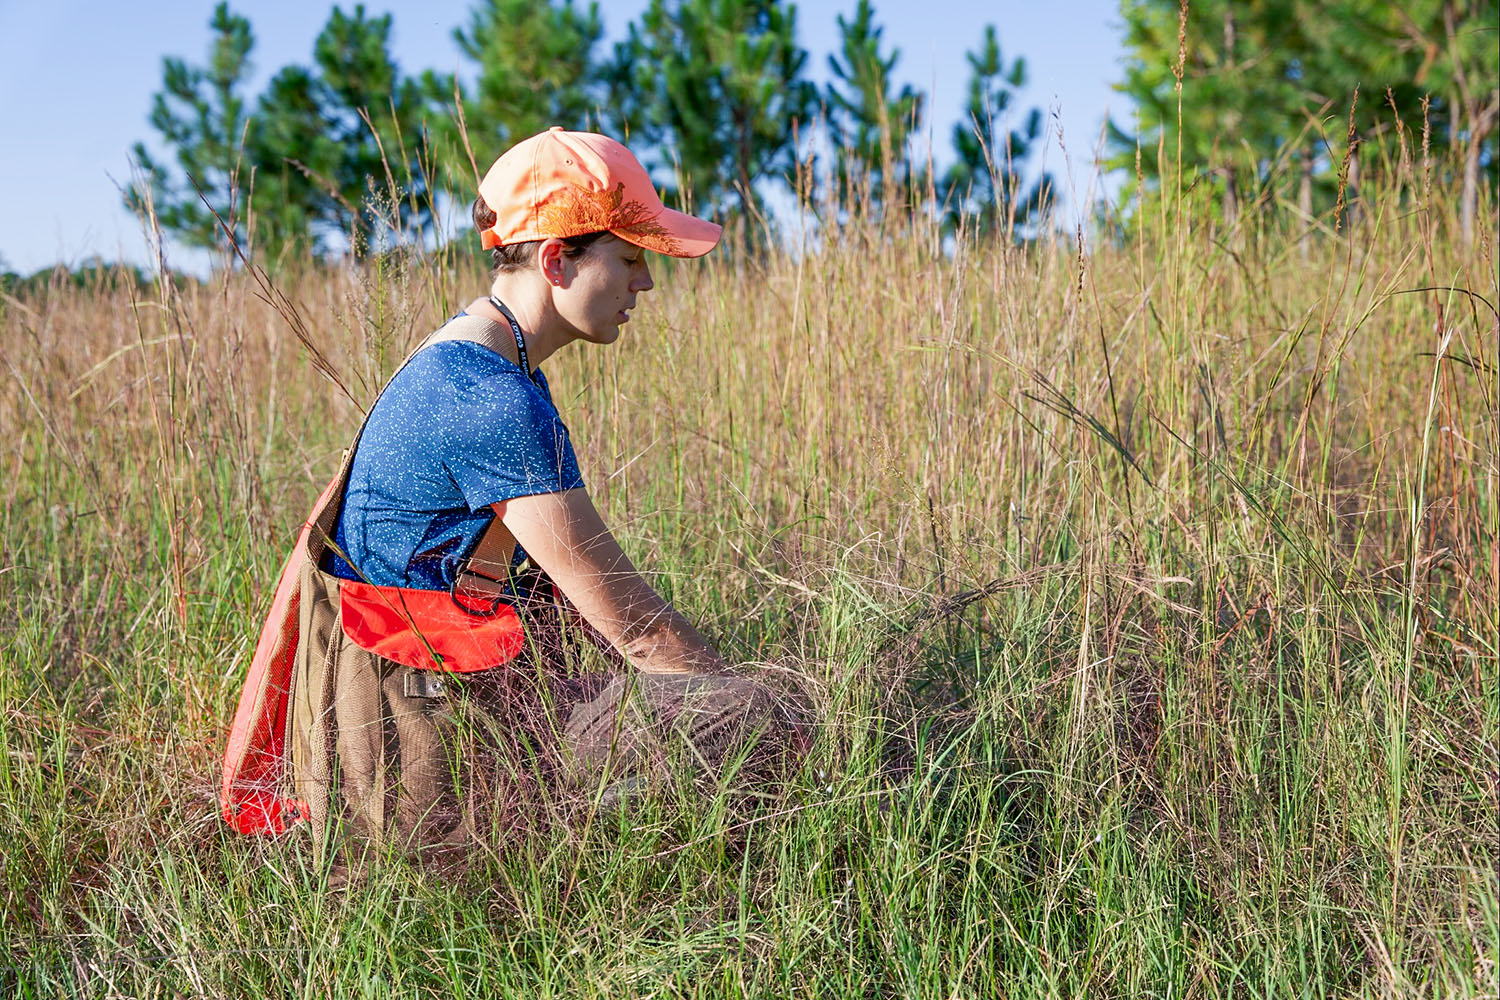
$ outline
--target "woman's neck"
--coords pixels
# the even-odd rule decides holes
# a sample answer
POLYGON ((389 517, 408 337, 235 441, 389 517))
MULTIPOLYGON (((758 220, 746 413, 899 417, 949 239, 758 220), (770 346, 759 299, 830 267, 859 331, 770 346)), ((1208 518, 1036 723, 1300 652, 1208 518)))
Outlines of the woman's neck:
MULTIPOLYGON (((544 282, 530 280, 532 275, 524 274, 510 280, 504 275, 497 277, 490 291, 511 313, 521 328, 530 364, 534 370, 560 348, 576 338, 571 329, 553 307, 550 292, 544 282)), ((477 300, 465 310, 472 315, 482 315, 508 328, 508 319, 486 298, 477 300)))

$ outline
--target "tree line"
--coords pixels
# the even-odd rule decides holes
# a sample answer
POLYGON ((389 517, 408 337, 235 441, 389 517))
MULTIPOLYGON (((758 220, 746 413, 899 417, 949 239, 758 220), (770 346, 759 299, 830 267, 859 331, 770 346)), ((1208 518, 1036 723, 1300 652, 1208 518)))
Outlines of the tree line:
MULTIPOLYGON (((415 235, 431 229, 437 204, 450 193, 466 200, 489 160, 511 144, 553 124, 616 134, 640 153, 668 201, 722 219, 764 214, 767 192, 816 182, 873 211, 936 212, 948 229, 1012 237, 1039 231, 1055 198, 1051 177, 1027 170, 1044 137, 1042 112, 1015 105, 1027 78, 1024 58, 1003 56, 996 28, 987 25, 969 54, 966 107, 952 131, 952 164, 934 176, 908 142, 929 113, 927 94, 896 79, 900 50, 888 43, 870 0, 837 17, 839 47, 828 58, 829 82, 820 88, 807 78, 808 53, 797 42, 798 8, 779 0, 654 0, 607 51, 598 4, 558 0, 477 0, 453 36, 468 72, 402 71, 389 51, 393 16, 335 6, 314 42, 309 63, 278 69, 258 96, 247 93, 255 38, 250 21, 222 1, 213 12, 205 62, 168 57, 148 116, 165 156, 135 145, 143 179, 125 194, 130 208, 153 210, 164 230, 191 247, 220 246, 223 226, 261 253, 337 253, 366 246, 384 226, 415 235), (810 172, 805 165, 817 135, 830 163, 810 172)), ((1496 0, 1122 0, 1127 60, 1120 88, 1136 106, 1131 121, 1110 123, 1110 166, 1124 169, 1154 190, 1167 179, 1216 191, 1226 222, 1246 210, 1313 215, 1396 162, 1416 138, 1461 177, 1464 234, 1471 235, 1480 186, 1496 180, 1497 48, 1496 0)))
POLYGON ((1008 128, 1015 94, 1027 82, 1024 59, 1003 59, 994 26, 986 27, 971 54, 967 112, 953 130, 954 163, 935 177, 910 153, 908 139, 925 121, 927 97, 895 79, 900 50, 887 42, 870 0, 837 17, 840 48, 829 56, 830 83, 820 88, 807 79, 808 52, 797 44, 797 7, 777 0, 653 0, 607 52, 598 4, 558 0, 478 0, 452 35, 469 73, 403 72, 390 51, 393 15, 335 6, 313 44, 310 63, 278 69, 258 96, 247 93, 255 40, 250 20, 221 1, 212 14, 205 62, 168 57, 148 117, 164 156, 137 142, 133 151, 143 176, 124 196, 130 209, 152 211, 165 231, 190 247, 218 247, 227 227, 243 245, 274 255, 293 248, 327 254, 365 246, 384 227, 417 234, 428 229, 444 193, 467 199, 490 160, 512 144, 551 125, 603 131, 626 140, 641 156, 668 201, 721 219, 765 214, 765 195, 776 186, 792 189, 816 129, 826 136, 832 168, 815 172, 852 202, 874 211, 922 203, 942 212, 950 229, 996 226, 1002 218, 1023 227, 1040 217, 1050 198, 1050 177, 1021 181, 1041 138, 1041 113, 1031 108, 1019 128, 1008 128))

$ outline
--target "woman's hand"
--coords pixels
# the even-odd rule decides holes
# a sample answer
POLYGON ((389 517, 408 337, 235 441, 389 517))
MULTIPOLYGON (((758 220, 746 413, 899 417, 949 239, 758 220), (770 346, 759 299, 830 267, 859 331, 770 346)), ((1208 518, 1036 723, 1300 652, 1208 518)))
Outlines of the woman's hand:
POLYGON ((583 617, 639 670, 652 673, 722 673, 728 666, 703 636, 646 582, 614 539, 583 488, 521 497, 493 504, 497 516, 533 560, 546 572, 583 617))

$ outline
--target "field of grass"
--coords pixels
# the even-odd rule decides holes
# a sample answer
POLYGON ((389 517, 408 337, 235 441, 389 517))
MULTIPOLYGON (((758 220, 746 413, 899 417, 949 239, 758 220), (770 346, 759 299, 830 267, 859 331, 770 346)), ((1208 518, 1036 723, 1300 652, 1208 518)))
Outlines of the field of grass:
POLYGON ((362 267, 308 267, 275 280, 349 394, 320 376, 286 320, 244 270, 139 291, 104 281, 0 300, 0 462, 4 463, 0 646, 0 995, 23 997, 1136 997, 1494 997, 1500 945, 1497 828, 1497 601, 1500 597, 1494 213, 1474 248, 1459 246, 1452 199, 1411 180, 1367 193, 1354 219, 1224 227, 1193 201, 1142 207, 1139 232, 1115 244, 949 247, 929 227, 854 220, 795 245, 666 267, 616 346, 569 348, 547 366, 593 495, 636 561, 735 661, 800 679, 819 707, 821 735, 798 778, 756 807, 664 792, 619 821, 550 821, 459 883, 389 859, 352 884, 330 887, 303 836, 250 841, 226 830, 214 801, 224 737, 279 561, 375 392, 406 350, 483 286, 479 257, 389 255, 362 267))

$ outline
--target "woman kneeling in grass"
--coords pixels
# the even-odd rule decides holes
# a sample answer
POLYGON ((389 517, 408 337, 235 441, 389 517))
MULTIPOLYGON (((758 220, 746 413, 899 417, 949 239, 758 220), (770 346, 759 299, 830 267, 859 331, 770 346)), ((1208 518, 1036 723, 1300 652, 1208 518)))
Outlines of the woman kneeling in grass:
POLYGON ((376 659, 373 666, 343 668, 336 655, 299 678, 292 766, 318 826, 320 793, 362 833, 422 846, 488 841, 521 818, 539 745, 560 745, 555 787, 574 787, 585 801, 612 805, 662 771, 669 746, 695 772, 745 777, 803 742, 797 717, 762 685, 734 674, 711 644, 643 579, 605 525, 587 493, 569 438, 539 365, 572 341, 611 345, 652 282, 647 251, 697 258, 716 246, 719 226, 663 207, 644 169, 626 148, 606 136, 553 129, 517 144, 494 163, 481 183, 472 212, 484 246, 495 253, 492 286, 417 351, 374 403, 353 454, 331 544, 317 559, 326 573, 346 582, 342 631, 368 652, 386 649, 379 614, 365 615, 350 604, 351 588, 363 586, 388 606, 445 592, 480 631, 514 608, 525 644, 508 662, 424 669, 376 659), (568 633, 591 637, 615 668, 571 678, 568 633), (759 749, 742 756, 753 735, 759 749))

